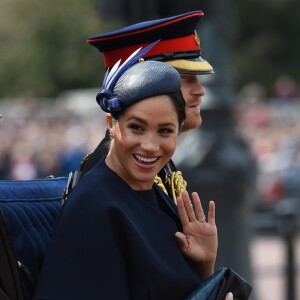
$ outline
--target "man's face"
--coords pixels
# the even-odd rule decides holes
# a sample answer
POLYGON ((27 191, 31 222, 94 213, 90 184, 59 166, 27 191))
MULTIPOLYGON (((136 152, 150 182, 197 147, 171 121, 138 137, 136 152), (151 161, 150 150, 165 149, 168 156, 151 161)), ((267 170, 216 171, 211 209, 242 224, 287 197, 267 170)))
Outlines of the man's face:
POLYGON ((183 127, 183 131, 185 131, 199 127, 201 125, 202 121, 200 113, 200 105, 202 101, 202 97, 206 94, 205 88, 201 84, 198 79, 196 75, 181 74, 181 83, 182 81, 181 90, 186 103, 186 119, 183 127))

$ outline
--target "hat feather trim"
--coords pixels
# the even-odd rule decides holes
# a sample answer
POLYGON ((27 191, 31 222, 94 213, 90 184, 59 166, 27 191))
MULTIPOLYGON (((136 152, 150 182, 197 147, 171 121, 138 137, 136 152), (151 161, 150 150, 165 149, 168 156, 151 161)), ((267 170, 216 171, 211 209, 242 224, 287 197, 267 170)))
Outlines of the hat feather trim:
POLYGON ((121 60, 118 60, 111 70, 107 70, 103 83, 102 90, 98 93, 96 98, 98 103, 104 111, 109 112, 112 110, 117 111, 121 109, 121 106, 117 104, 118 100, 113 94, 113 90, 117 82, 122 75, 127 70, 132 66, 141 58, 153 47, 160 41, 158 40, 153 43, 142 49, 142 47, 139 48, 130 55, 120 67, 121 60), (112 101, 108 98, 113 98, 113 101, 112 101), (113 104, 114 105, 110 105, 110 103, 113 104))

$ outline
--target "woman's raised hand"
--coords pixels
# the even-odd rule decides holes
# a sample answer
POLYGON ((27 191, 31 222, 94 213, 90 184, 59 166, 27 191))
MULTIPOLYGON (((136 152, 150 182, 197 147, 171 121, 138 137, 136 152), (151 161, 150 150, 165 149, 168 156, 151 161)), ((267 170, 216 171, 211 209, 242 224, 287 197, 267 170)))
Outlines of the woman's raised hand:
POLYGON ((215 205, 214 201, 210 201, 209 205, 208 218, 207 223, 202 207, 200 199, 197 193, 192 193, 192 201, 185 190, 177 200, 177 204, 179 216, 180 217, 183 229, 183 233, 179 232, 175 234, 183 253, 189 258, 197 264, 199 273, 203 280, 207 279, 214 272, 214 268, 217 252, 218 241, 216 224, 215 223, 215 205))

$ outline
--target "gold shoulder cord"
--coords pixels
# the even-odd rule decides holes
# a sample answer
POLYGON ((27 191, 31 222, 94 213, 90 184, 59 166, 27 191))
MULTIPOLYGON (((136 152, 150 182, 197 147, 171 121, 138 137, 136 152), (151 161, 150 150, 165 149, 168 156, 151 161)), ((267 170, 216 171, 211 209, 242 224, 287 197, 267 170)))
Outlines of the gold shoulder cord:
POLYGON ((182 173, 181 171, 176 171, 171 173, 171 189, 174 202, 177 204, 177 198, 181 195, 183 191, 186 191, 187 183, 183 178, 182 173))
POLYGON ((167 195, 168 193, 160 177, 158 176, 156 176, 154 180, 154 184, 155 182, 167 195))
MULTIPOLYGON (((177 204, 177 197, 179 197, 183 191, 185 191, 187 186, 187 182, 183 179, 182 172, 180 171, 174 171, 173 172, 168 162, 166 166, 168 169, 168 173, 170 174, 166 174, 165 181, 165 185, 168 185, 172 194, 171 196, 175 204, 177 204)), ((156 176, 155 181, 153 182, 157 183, 160 188, 167 194, 168 194, 166 189, 160 177, 156 176)))

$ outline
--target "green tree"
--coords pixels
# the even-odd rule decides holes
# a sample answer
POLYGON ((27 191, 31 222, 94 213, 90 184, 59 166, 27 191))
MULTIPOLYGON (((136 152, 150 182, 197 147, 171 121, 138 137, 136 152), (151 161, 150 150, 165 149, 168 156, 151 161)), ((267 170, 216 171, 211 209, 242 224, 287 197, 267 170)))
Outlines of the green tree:
POLYGON ((254 0, 248 0, 240 1, 238 0, 234 2, 235 15, 234 20, 235 41, 234 48, 234 64, 238 72, 237 78, 239 86, 251 81, 257 81, 265 84, 268 89, 277 77, 283 74, 287 74, 293 77, 296 81, 300 81, 300 74, 299 70, 300 60, 300 20, 299 16, 300 8, 300 0, 268 0, 264 1, 254 0))
POLYGON ((82 0, 63 0, 55 1, 45 0, 41 1, 35 0, 2 0, 0 14, 0 97, 16 97, 28 94, 37 97, 46 97, 55 96, 61 91, 66 89, 81 88, 99 86, 103 72, 103 67, 101 55, 97 50, 86 43, 87 37, 110 30, 115 24, 100 21, 96 8, 96 3, 82 0))

